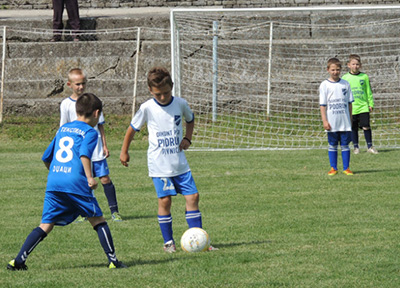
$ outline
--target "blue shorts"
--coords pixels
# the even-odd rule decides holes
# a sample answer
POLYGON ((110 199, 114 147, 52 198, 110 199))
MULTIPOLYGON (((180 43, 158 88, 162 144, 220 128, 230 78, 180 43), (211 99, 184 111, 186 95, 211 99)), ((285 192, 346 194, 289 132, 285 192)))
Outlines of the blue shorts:
POLYGON ((176 196, 178 193, 184 195, 190 195, 198 193, 198 191, 193 178, 191 171, 182 174, 177 176, 171 177, 154 177, 152 178, 158 198, 162 198, 168 196, 176 196))
POLYGON ((96 198, 94 197, 83 196, 75 194, 62 192, 52 192, 46 191, 45 196, 41 223, 55 223, 55 225, 64 226, 69 224, 72 222, 80 215, 84 217, 98 217, 103 215, 96 198))
POLYGON ((104 159, 100 161, 94 161, 92 162, 93 168, 93 177, 103 177, 109 175, 109 168, 106 159, 104 159))
POLYGON ((329 132, 327 133, 328 137, 328 141, 329 145, 333 146, 337 146, 340 141, 340 145, 343 146, 349 145, 349 144, 351 141, 351 131, 341 131, 339 132, 329 132))

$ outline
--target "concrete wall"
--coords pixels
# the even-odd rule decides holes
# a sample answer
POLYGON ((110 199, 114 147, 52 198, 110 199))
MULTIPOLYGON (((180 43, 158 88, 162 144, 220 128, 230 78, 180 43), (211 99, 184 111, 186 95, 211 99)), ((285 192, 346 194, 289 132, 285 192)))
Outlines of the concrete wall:
MULTIPOLYGON (((157 0, 78 0, 81 8, 97 8, 146 7, 190 7, 213 6, 221 6, 228 8, 267 7, 287 7, 306 6, 329 5, 389 5, 400 4, 400 1, 374 0, 271 0, 267 1, 257 0, 239 0, 217 1, 201 0, 185 1, 157 0)), ((0 0, 0 9, 51 9, 52 5, 50 0, 0 0)))
MULTIPOLYGON (((105 104, 106 113, 129 114, 132 109, 133 80, 137 53, 140 54, 136 106, 146 100, 149 96, 145 80, 148 69, 155 65, 170 66, 169 8, 162 13, 154 14, 155 8, 151 8, 152 12, 146 15, 142 12, 123 16, 86 17, 82 18, 82 30, 96 30, 96 34, 84 34, 82 41, 78 43, 67 41, 52 43, 48 41, 52 37, 51 24, 51 16, 32 18, 1 17, 0 9, 0 26, 8 26, 7 39, 4 114, 33 115, 44 115, 57 112, 61 100, 69 95, 70 91, 66 84, 66 77, 68 70, 74 67, 82 67, 89 77, 88 90, 101 97, 105 104), (106 29, 128 28, 126 27, 142 27, 139 52, 136 48, 136 29, 120 31, 116 34, 99 32, 106 29)), ((308 42, 313 48, 317 39, 346 38, 361 37, 377 43, 384 42, 381 38, 393 37, 387 41, 398 48, 400 26, 393 23, 378 29, 357 30, 358 32, 314 29, 313 25, 300 31, 277 26, 274 31, 274 55, 278 56, 291 46, 293 51, 300 51, 303 46, 308 49, 308 42), (296 39, 287 43, 285 39, 296 39)), ((297 15, 282 15, 274 13, 265 19, 254 15, 248 21, 260 21, 283 20, 320 25, 338 23, 343 26, 347 21, 358 23, 364 18, 380 23, 382 19, 397 19, 398 11, 384 11, 367 17, 364 12, 353 12, 352 17, 343 16, 341 12, 330 12, 329 18, 316 13, 304 12, 297 15)), ((269 32, 255 29, 240 35, 236 34, 232 39, 239 39, 240 51, 257 47, 252 41, 262 41, 260 50, 269 45, 264 41, 269 32)), ((257 67, 257 59, 244 58, 227 52, 221 56, 221 62, 232 59, 231 67, 242 69, 251 61, 253 67, 257 67)), ((323 60, 330 55, 339 55, 341 59, 353 49, 335 45, 327 44, 326 48, 317 48, 326 53, 317 57, 323 60)), ((201 50, 203 44, 191 43, 185 55, 187 63, 198 60, 189 56, 201 50)), ((228 89, 243 89, 243 93, 252 83, 242 82, 250 78, 242 76, 240 88, 234 85, 228 89)), ((211 70, 204 69, 193 74, 193 78, 200 78, 211 70)), ((384 55, 379 57, 391 57, 397 66, 398 54, 397 49, 391 48, 397 55, 384 55)), ((367 53, 357 43, 355 53, 367 53)), ((282 58, 297 59, 298 55, 294 54, 282 58)), ((292 76, 291 74, 279 75, 280 80, 292 76)), ((93 9, 105 11, 110 10, 116 11, 124 9, 93 9)), ((6 0, 13 2, 21 3, 25 0, 6 0)), ((213 1, 213 3, 222 2, 241 2, 239 1, 213 1)), ((366 42, 365 50, 368 51, 370 42, 366 42)), ((234 44, 234 42, 225 44, 221 41, 221 46, 234 44)), ((176 2, 162 2, 171 5, 176 2)), ((380 1, 372 4, 384 4, 380 1)), ((292 62, 284 64, 290 67, 292 62)), ((298 3, 302 0, 292 0, 298 3)), ((286 3, 291 1, 279 0, 286 3)))

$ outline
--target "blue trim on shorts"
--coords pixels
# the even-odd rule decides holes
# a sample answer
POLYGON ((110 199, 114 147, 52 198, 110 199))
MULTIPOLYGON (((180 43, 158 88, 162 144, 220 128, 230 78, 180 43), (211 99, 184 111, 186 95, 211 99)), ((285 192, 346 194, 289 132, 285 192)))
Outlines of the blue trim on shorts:
POLYGON ((192 195, 198 193, 198 191, 192 175, 191 171, 187 172, 178 176, 170 177, 152 177, 152 178, 158 198, 162 198, 168 196, 176 196, 178 193, 184 195, 192 195))

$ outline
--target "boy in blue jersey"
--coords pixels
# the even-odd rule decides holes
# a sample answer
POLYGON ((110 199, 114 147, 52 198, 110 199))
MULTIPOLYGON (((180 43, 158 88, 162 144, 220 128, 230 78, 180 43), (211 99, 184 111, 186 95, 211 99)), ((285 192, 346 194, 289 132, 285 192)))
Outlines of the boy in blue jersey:
MULTIPOLYGON (((120 160, 122 164, 127 167, 130 159, 129 152, 129 146, 136 132, 147 122, 147 126, 149 135, 148 162, 149 175, 153 180, 158 199, 158 220, 164 241, 164 252, 171 253, 176 251, 175 242, 173 238, 171 208, 172 201, 171 196, 176 196, 178 192, 185 197, 186 204, 185 208, 186 220, 189 227, 202 227, 202 216, 199 210, 199 194, 186 159, 184 151, 190 147, 194 126, 194 115, 187 103, 183 98, 172 97, 172 90, 173 84, 169 71, 162 67, 156 67, 149 70, 147 82, 150 92, 154 98, 143 103, 133 118, 127 130, 121 151, 120 160), (182 121, 186 121, 186 130, 184 135, 182 121)), ((216 248, 210 246, 210 250, 216 250, 216 248)))
POLYGON ((66 124, 60 127, 55 137, 44 153, 42 160, 49 171, 42 215, 41 224, 29 234, 15 259, 11 260, 7 266, 8 270, 27 270, 26 261, 28 256, 39 243, 51 232, 55 225, 64 226, 69 224, 79 215, 86 216, 98 235, 101 244, 107 256, 110 268, 126 268, 124 264, 117 259, 111 233, 92 190, 97 188, 97 183, 93 176, 91 166, 91 157, 97 143, 98 133, 93 128, 98 122, 102 108, 102 102, 93 94, 86 93, 80 96, 76 103, 77 120, 66 124))
POLYGON ((349 169, 350 159, 350 151, 349 144, 351 140, 351 121, 353 96, 348 82, 340 78, 341 66, 341 62, 336 58, 332 58, 328 60, 327 69, 330 77, 322 82, 319 89, 320 107, 320 111, 324 129, 327 133, 329 146, 328 151, 329 158, 331 169, 328 173, 329 176, 337 175, 338 171, 337 165, 338 147, 339 141, 341 146, 343 167, 343 173, 347 175, 353 175, 353 172, 349 169))

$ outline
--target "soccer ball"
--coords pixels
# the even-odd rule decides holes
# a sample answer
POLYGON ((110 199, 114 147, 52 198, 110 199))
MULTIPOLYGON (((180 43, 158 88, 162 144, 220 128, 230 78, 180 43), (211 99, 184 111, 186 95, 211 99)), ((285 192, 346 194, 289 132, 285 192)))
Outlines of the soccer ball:
POLYGON ((196 228, 191 228, 185 231, 181 238, 181 248, 186 252, 200 252, 207 251, 210 245, 210 239, 208 233, 204 230, 200 228, 194 227, 196 228))

